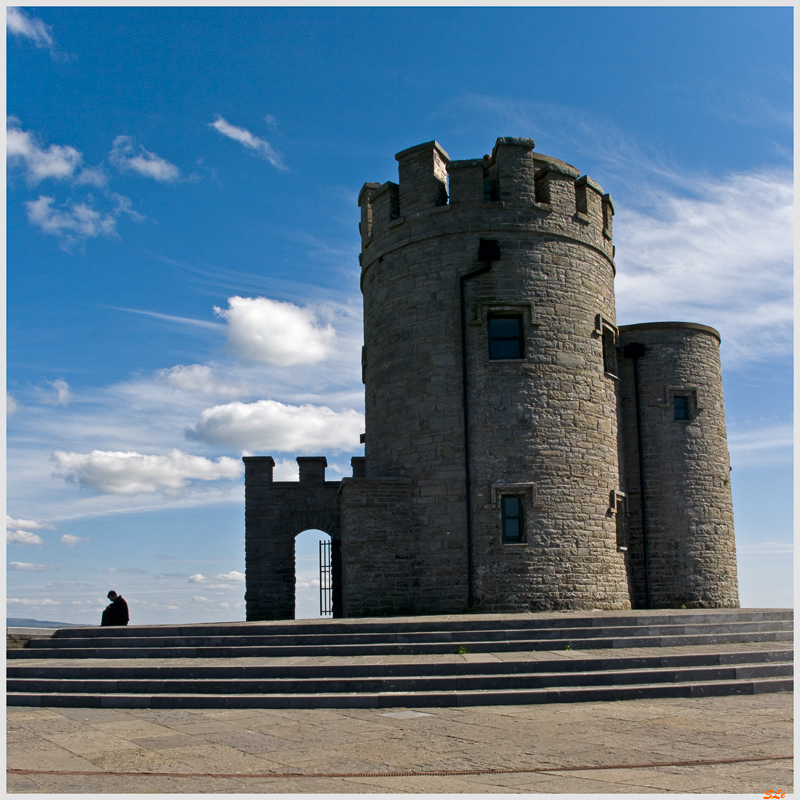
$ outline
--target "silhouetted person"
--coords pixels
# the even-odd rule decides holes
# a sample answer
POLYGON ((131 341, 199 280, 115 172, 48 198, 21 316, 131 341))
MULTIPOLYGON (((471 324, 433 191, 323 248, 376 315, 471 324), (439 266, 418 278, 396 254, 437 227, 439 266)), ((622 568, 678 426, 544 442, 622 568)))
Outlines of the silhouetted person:
POLYGON ((116 592, 112 590, 107 595, 112 602, 103 612, 101 626, 127 626, 129 619, 129 613, 127 604, 123 597, 119 596, 116 592))

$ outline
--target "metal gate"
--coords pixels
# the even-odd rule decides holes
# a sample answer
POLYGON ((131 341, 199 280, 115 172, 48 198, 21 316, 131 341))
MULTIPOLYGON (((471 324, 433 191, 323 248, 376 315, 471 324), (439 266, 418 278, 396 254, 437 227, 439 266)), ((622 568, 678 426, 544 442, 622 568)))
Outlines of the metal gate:
POLYGON ((332 615, 332 579, 331 556, 331 541, 319 541, 320 585, 320 616, 332 615))

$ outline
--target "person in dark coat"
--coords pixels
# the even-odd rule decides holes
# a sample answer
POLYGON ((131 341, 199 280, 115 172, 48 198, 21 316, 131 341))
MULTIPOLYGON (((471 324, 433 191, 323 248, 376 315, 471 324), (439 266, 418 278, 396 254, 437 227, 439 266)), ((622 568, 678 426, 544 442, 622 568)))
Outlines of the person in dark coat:
POLYGON ((103 612, 101 626, 127 626, 129 619, 128 607, 124 598, 112 590, 107 595, 112 602, 103 612))

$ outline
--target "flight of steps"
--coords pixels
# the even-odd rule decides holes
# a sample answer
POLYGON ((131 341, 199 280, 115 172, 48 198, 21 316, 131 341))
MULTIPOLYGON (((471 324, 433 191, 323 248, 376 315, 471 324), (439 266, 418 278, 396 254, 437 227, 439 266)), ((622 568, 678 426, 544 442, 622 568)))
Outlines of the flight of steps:
POLYGON ((7 650, 7 701, 8 705, 171 708, 307 708, 460 706, 704 696, 793 690, 792 611, 784 609, 733 609, 496 615, 470 615, 412 618, 365 619, 60 629, 50 638, 30 640, 25 648, 7 650), (640 655, 630 650, 649 648, 640 655))

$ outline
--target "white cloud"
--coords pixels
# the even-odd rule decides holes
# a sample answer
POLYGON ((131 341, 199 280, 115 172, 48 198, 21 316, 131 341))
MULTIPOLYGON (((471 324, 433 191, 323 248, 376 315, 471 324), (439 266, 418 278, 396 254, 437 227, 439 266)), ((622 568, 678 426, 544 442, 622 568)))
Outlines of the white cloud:
POLYGON ((245 574, 237 571, 232 571, 224 574, 218 574, 214 576, 214 580, 222 581, 228 583, 245 583, 245 574))
MULTIPOLYGON (((209 124, 221 134, 236 141, 265 159, 275 167, 282 170, 288 169, 283 163, 282 158, 267 141, 242 128, 230 124, 218 114, 215 121, 209 124)), ((275 120, 268 120, 269 125, 275 120)))
POLYGON ((185 488, 189 480, 213 481, 220 479, 238 479, 242 474, 242 463, 234 458, 222 457, 215 461, 203 457, 193 456, 174 449, 167 455, 146 455, 134 452, 94 451, 85 454, 60 451, 53 452, 53 458, 67 481, 79 483, 82 487, 91 488, 102 494, 130 494, 161 492, 167 494, 174 494, 185 488))
POLYGON ((6 602, 10 605, 18 605, 34 607, 54 606, 61 605, 60 601, 55 601, 51 599, 45 599, 37 600, 14 598, 8 598, 6 602))
POLYGON ((22 562, 13 562, 13 561, 8 564, 8 569, 16 571, 43 571, 56 569, 56 567, 49 565, 38 564, 22 562))
POLYGON ((18 402, 11 394, 7 393, 6 406, 6 417, 11 416, 17 413, 21 407, 18 402))
POLYGON ((73 547, 82 542, 87 542, 91 541, 87 538, 80 537, 70 534, 64 534, 59 541, 69 547, 73 547))
POLYGON ((238 357, 246 360, 284 366, 315 363, 329 356, 334 350, 336 342, 336 332, 330 324, 323 325, 314 311, 308 307, 302 308, 288 302, 282 302, 263 297, 249 298, 236 296, 228 298, 229 308, 224 310, 214 306, 215 313, 227 321, 229 346, 238 357))
POLYGON ((102 188, 108 185, 109 179, 102 167, 83 167, 79 173, 75 177, 73 183, 76 185, 88 185, 102 188))
POLYGON ((53 44, 53 39, 51 34, 52 26, 46 25, 41 19, 29 16, 19 8, 13 7, 7 7, 7 30, 13 34, 29 39, 38 47, 52 48, 53 44))
POLYGON ((39 144, 34 136, 16 126, 16 121, 13 117, 10 121, 12 126, 8 128, 6 138, 7 156, 10 166, 19 165, 24 168, 27 180, 33 185, 47 178, 51 178, 63 180, 71 178, 82 162, 82 153, 72 146, 50 145, 46 150, 39 144))
POLYGON ((42 546, 44 541, 37 534, 20 529, 15 531, 7 530, 7 544, 16 544, 42 546))
POLYGON ((14 519, 7 515, 7 529, 18 529, 22 528, 26 530, 39 530, 44 529, 55 530, 56 528, 52 523, 43 523, 32 520, 18 519, 14 519))
MULTIPOLYGON (((210 579, 200 573, 192 575, 188 578, 188 583, 197 584, 201 584, 205 590, 211 590, 219 592, 227 591, 245 582, 245 574, 237 571, 233 571, 223 574, 218 574, 213 577, 213 581, 217 581, 217 583, 210 582, 210 579)), ((208 602, 207 598, 194 598, 195 602, 203 601, 208 602)))
POLYGON ((122 171, 133 172, 160 182, 169 182, 177 180, 180 176, 180 172, 177 167, 154 153, 148 151, 141 145, 136 146, 133 137, 121 135, 115 138, 109 157, 110 162, 122 171))
POLYGON ((168 369, 159 370, 157 374, 162 382, 171 388, 189 393, 205 395, 226 396, 236 396, 246 392, 246 387, 241 384, 228 384, 222 383, 217 380, 211 367, 207 365, 194 364, 192 365, 178 365, 168 369))
POLYGON ((295 481, 299 480, 299 465, 295 459, 277 459, 273 471, 273 480, 278 481, 295 481))
POLYGON ((95 238, 99 236, 116 237, 116 216, 110 213, 101 213, 84 203, 67 202, 61 211, 52 208, 55 198, 46 196, 40 196, 36 201, 27 201, 28 217, 31 223, 40 227, 45 233, 76 238, 95 238))
MULTIPOLYGON (((114 201, 114 206, 108 210, 99 211, 87 203, 69 200, 59 209, 53 207, 56 198, 40 195, 36 201, 27 201, 28 218, 31 223, 41 228, 44 233, 62 237, 62 247, 66 249, 87 239, 101 237, 118 238, 116 227, 117 220, 123 213, 128 214, 135 222, 145 219, 132 209, 130 199, 119 194, 110 194, 110 198, 114 201)), ((94 202, 93 198, 89 198, 89 202, 94 202)))
POLYGON ((302 406, 287 405, 269 399, 247 404, 238 401, 204 410, 201 421, 192 429, 186 429, 186 436, 190 439, 248 451, 307 452, 327 449, 338 451, 358 448, 360 434, 364 429, 364 416, 351 408, 336 412, 326 407, 307 404, 302 406))

